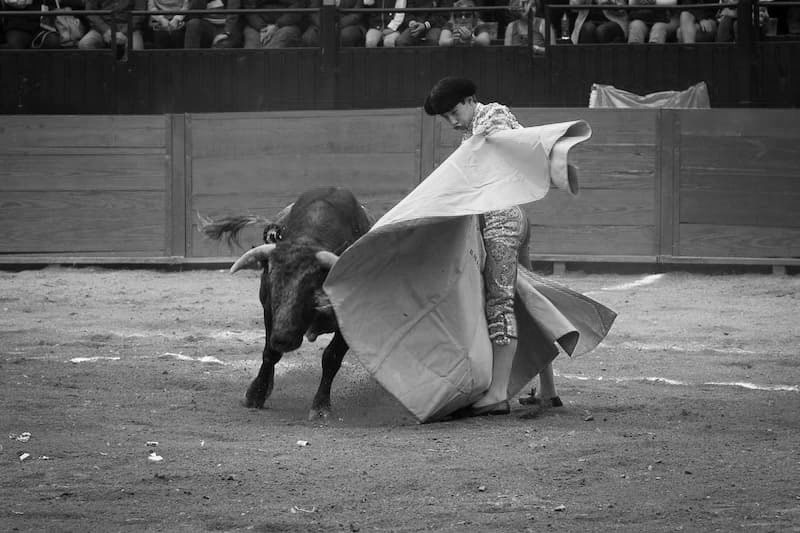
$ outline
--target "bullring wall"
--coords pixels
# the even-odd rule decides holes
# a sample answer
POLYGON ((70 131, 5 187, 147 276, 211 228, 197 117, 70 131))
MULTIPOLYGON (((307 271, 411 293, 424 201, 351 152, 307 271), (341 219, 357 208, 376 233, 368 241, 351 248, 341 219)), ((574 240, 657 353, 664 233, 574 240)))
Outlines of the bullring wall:
MULTIPOLYGON (((85 116, 4 115, 0 129, 0 264, 72 263, 223 263, 260 240, 257 228, 243 234, 240 248, 207 241, 197 231, 198 217, 250 213, 272 216, 304 190, 315 185, 346 185, 378 216, 394 205, 458 145, 458 134, 418 109, 268 112, 260 113, 85 116)), ((571 161, 580 168, 581 195, 573 199, 558 190, 530 207, 534 260, 559 262, 710 263, 800 265, 800 221, 796 207, 800 198, 800 154, 800 110, 732 109, 695 111, 659 110, 592 110, 581 108, 514 108, 522 124, 533 125, 583 118, 591 124, 594 137, 571 151, 571 161)))

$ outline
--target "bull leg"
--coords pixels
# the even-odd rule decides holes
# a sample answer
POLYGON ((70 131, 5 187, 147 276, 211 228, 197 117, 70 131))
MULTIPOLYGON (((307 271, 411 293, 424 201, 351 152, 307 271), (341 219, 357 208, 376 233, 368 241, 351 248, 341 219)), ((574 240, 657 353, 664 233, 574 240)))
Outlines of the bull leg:
POLYGON ((262 363, 258 374, 249 387, 246 393, 244 405, 250 408, 263 408, 266 399, 271 395, 274 385, 274 367, 280 360, 283 354, 270 348, 272 316, 270 308, 270 297, 269 284, 266 265, 260 281, 259 299, 262 305, 265 330, 265 344, 262 354, 262 363))
POLYGON ((333 380, 341 365, 342 360, 348 349, 348 345, 342 336, 340 332, 336 332, 330 344, 325 348, 322 358, 322 377, 317 391, 315 395, 309 415, 309 420, 313 420, 317 418, 322 418, 326 419, 331 415, 330 392, 333 380))
POLYGON ((263 350, 262 363, 258 374, 249 387, 246 393, 244 405, 250 408, 263 408, 266 399, 271 395, 274 385, 274 369, 275 365, 281 358, 283 354, 272 350, 268 346, 269 342, 267 339, 267 344, 263 350))

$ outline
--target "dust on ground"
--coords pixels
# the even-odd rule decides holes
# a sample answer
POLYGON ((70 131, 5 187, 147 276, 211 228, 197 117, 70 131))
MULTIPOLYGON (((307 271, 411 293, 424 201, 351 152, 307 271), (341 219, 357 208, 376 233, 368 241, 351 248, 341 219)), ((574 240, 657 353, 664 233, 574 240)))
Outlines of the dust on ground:
POLYGON ((594 352, 572 359, 560 356, 555 363, 563 408, 535 412, 515 401, 512 415, 420 424, 366 374, 354 358, 347 356, 331 392, 335 416, 326 422, 305 420, 320 374, 320 357, 327 335, 287 356, 277 367, 276 389, 264 410, 246 409, 239 403, 260 362, 263 336, 257 273, 250 271, 231 276, 223 271, 171 271, 50 268, 0 274, 0 524, 5 531, 730 531, 800 531, 800 277, 761 275, 703 275, 675 272, 648 276, 570 272, 556 279, 605 303, 620 313, 610 335, 594 352))

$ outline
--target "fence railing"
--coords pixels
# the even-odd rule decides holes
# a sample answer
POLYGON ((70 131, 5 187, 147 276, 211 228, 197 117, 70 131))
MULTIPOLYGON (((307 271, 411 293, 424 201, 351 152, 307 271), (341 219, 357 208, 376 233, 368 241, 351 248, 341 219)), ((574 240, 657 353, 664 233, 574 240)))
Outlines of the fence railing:
MULTIPOLYGON (((800 8, 800 0, 784 1, 747 0, 685 5, 584 5, 554 4, 542 0, 540 11, 544 12, 534 15, 534 10, 528 10, 528 43, 533 43, 534 17, 541 15, 544 20, 545 42, 546 47, 569 42, 557 26, 551 22, 558 19, 560 13, 575 12, 585 10, 631 12, 635 11, 672 12, 687 10, 728 8, 737 10, 738 31, 736 43, 744 47, 763 38, 759 29, 759 8, 800 8)), ((467 8, 443 7, 409 8, 340 8, 327 2, 318 8, 272 9, 241 9, 141 10, 130 10, 123 13, 129 27, 133 27, 134 19, 157 15, 184 15, 188 17, 214 15, 282 14, 289 13, 318 14, 320 22, 320 48, 326 50, 339 48, 336 36, 336 21, 341 14, 356 13, 368 14, 379 13, 442 13, 447 14, 459 11, 468 11, 478 13, 495 13, 508 11, 509 6, 476 6, 467 8)), ((117 29, 114 14, 119 17, 120 13, 104 10, 57 10, 41 11, 5 10, 0 12, 0 18, 11 17, 32 17, 68 15, 83 17, 94 15, 109 17, 109 25, 114 33, 117 29)), ((131 44, 132 32, 128 32, 127 48, 133 52, 131 44)), ((594 42, 592 46, 603 45, 594 42)))
MULTIPOLYGON (((133 49, 130 31, 127 44, 94 51, 36 50, 0 50, 0 108, 3 113, 161 113, 405 107, 418 105, 420 96, 440 77, 457 71, 477 78, 483 96, 514 106, 585 106, 592 83, 610 84, 642 94, 661 90, 683 89, 702 80, 707 82, 714 107, 800 107, 800 65, 794 59, 800 51, 800 35, 796 43, 761 35, 756 14, 761 6, 783 9, 800 8, 800 1, 743 0, 736 2, 694 4, 689 9, 737 7, 739 28, 736 42, 656 45, 604 44, 561 45, 552 41, 550 15, 568 10, 605 10, 610 6, 544 5, 535 15, 547 19, 544 55, 523 46, 453 47, 421 46, 390 50, 340 45, 337 18, 350 13, 437 12, 451 13, 465 10, 457 7, 392 9, 388 8, 339 9, 331 3, 307 9, 231 9, 159 11, 201 17, 211 15, 288 12, 319 16, 320 38, 318 46, 283 49, 133 49), (147 76, 142 73, 163 73, 167 76, 147 76), (87 75, 97 81, 87 84, 87 75)), ((45 15, 104 16, 112 26, 150 16, 152 11, 138 10, 115 14, 111 11, 51 10, 45 15)), ((688 6, 614 6, 612 10, 680 10, 688 6)), ((0 17, 41 17, 45 12, 4 10, 0 17)), ((478 13, 504 11, 504 7, 468 7, 478 13)), ((529 45, 533 26, 529 12, 529 45)))

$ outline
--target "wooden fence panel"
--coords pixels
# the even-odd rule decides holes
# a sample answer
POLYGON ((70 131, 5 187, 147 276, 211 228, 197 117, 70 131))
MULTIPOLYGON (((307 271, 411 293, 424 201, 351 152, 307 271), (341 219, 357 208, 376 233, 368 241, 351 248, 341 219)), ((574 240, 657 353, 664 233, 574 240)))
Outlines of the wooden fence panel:
MULTIPOLYGON (((419 109, 373 111, 208 115, 189 116, 190 131, 187 152, 190 180, 190 203, 187 226, 191 228, 189 239, 189 255, 196 257, 227 256, 240 253, 241 249, 209 241, 197 231, 197 215, 216 217, 237 214, 256 214, 271 218, 304 191, 317 186, 341 186, 350 188, 375 216, 379 216, 393 206, 419 182, 421 125, 419 109)), ((259 230, 250 230, 241 239, 243 248, 260 243, 261 236, 259 230)))
POLYGON ((534 77, 542 77, 545 66, 544 60, 534 60, 524 47, 491 46, 487 47, 425 47, 423 54, 420 47, 388 48, 341 48, 338 55, 340 67, 337 79, 337 100, 341 103, 340 107, 354 108, 421 107, 432 85, 440 78, 455 73, 468 73, 477 84, 481 98, 496 101, 513 101, 519 106, 536 104, 544 99, 544 84, 534 84, 534 77))
POLYGON ((610 84, 639 94, 687 87, 704 80, 708 85, 713 107, 800 107, 800 64, 795 60, 800 52, 798 41, 755 42, 752 51, 733 43, 645 45, 610 44, 602 45, 558 45, 549 47, 546 56, 534 56, 524 47, 408 47, 391 49, 339 48, 332 59, 320 48, 299 48, 276 50, 154 50, 130 51, 124 61, 118 61, 110 51, 54 50, 0 50, 0 114, 101 114, 246 112, 312 109, 374 109, 420 106, 430 86, 442 76, 466 72, 478 83, 480 97, 487 101, 501 101, 514 106, 587 106, 592 83, 610 84), (753 65, 752 72, 741 65, 753 65))
POLYGON ((4 253, 55 253, 162 256, 167 254, 166 233, 168 212, 167 199, 169 161, 167 146, 168 126, 164 117, 54 116, 9 116, 4 119, 0 133, 0 222, 4 230, 0 235, 0 250, 4 253))
POLYGON ((800 131, 796 113, 762 110, 680 112, 679 227, 677 254, 685 256, 726 257, 796 257, 800 255, 800 219, 797 207, 800 203, 800 175, 798 171, 800 131))
POLYGON ((318 89, 320 82, 319 62, 320 52, 316 47, 278 50, 146 50, 129 54, 128 60, 115 73, 114 81, 120 96, 117 101, 117 113, 175 113, 198 112, 202 113, 310 109, 319 107, 318 89))
MULTIPOLYGON (((206 240, 197 230, 198 214, 214 217, 247 213, 271 217, 309 187, 333 185, 349 187, 377 217, 393 206, 457 147, 461 136, 441 120, 414 109, 139 116, 70 115, 6 116, 0 126, 0 253, 4 262, 20 254, 162 258, 169 256, 195 258, 229 256, 242 251, 206 240)), ((580 193, 576 198, 554 189, 546 199, 527 207, 533 230, 533 257, 557 261, 728 262, 798 264, 800 255, 800 172, 800 117, 795 110, 615 110, 512 108, 522 124, 535 125, 583 118, 593 126, 593 137, 572 150, 569 161, 579 168, 580 193)), ((260 228, 254 228, 243 235, 242 247, 261 242, 260 228)))
POLYGON ((26 50, 18 51, 2 50, 0 54, 0 113, 7 114, 40 113, 54 114, 85 113, 115 113, 114 102, 117 88, 113 77, 118 64, 113 54, 106 51, 50 50, 41 52, 26 50))

